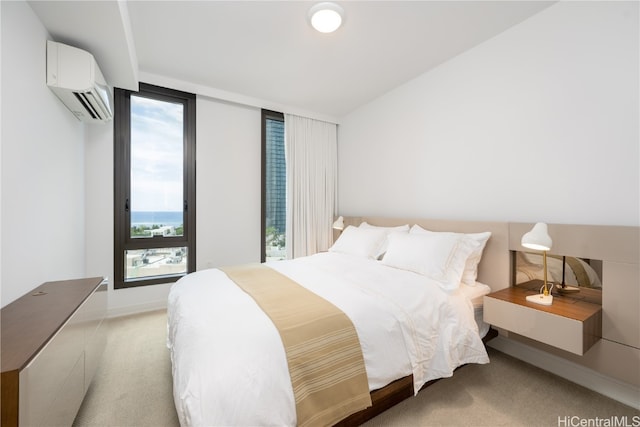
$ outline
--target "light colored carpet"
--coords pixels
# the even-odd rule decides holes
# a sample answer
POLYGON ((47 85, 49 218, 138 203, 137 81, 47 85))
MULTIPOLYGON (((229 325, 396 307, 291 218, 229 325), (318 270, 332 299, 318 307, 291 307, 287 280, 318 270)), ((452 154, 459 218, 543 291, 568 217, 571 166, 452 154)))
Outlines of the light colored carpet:
POLYGON ((166 342, 166 311, 156 311, 141 314, 110 319, 107 345, 100 364, 73 425, 78 426, 179 426, 172 395, 172 383, 171 364, 166 342))
MULTIPOLYGON (((583 425, 640 425, 640 412, 608 398, 489 348, 490 365, 469 365, 459 369, 452 378, 441 380, 412 398, 408 399, 365 424, 369 427, 394 426, 540 426, 569 427, 583 425), (612 417, 617 417, 618 424, 611 423, 612 417)), ((173 402, 170 359, 166 344, 166 311, 157 311, 110 320, 107 346, 99 368, 75 421, 73 426, 152 426, 179 426, 173 402)))

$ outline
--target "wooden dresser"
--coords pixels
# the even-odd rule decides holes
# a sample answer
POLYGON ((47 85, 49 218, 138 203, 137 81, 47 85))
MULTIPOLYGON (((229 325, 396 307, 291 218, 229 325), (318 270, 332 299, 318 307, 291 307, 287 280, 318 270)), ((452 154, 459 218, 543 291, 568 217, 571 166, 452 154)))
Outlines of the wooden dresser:
POLYGON ((89 278, 45 283, 1 309, 1 426, 71 425, 96 370, 106 342, 107 282, 102 277, 89 278))

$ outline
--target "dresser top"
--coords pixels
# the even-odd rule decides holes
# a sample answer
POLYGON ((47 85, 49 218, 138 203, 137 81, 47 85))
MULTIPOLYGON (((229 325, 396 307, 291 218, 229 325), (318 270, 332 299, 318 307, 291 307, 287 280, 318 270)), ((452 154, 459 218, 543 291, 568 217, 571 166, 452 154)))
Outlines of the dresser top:
POLYGON ((49 340, 64 324, 85 300, 90 296, 103 280, 101 277, 49 282, 44 283, 1 309, 0 314, 1 319, 0 350, 1 369, 3 373, 24 368, 28 363, 49 340))

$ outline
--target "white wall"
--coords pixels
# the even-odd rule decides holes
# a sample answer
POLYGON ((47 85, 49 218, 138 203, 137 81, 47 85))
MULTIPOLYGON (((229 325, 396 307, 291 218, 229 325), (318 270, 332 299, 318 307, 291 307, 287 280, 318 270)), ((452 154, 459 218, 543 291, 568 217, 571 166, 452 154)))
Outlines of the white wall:
MULTIPOLYGON (((199 96, 197 100, 196 164, 196 269, 201 269, 239 263, 260 262, 260 110, 252 107, 245 107, 199 96)), ((113 189, 113 126, 100 127, 92 126, 88 131, 85 160, 86 164, 86 275, 109 276, 109 311, 112 316, 166 307, 167 297, 171 284, 156 285, 116 290, 113 289, 113 189)))
POLYGON ((508 221, 626 225, 639 225, 639 173, 638 2, 562 2, 551 7, 348 115, 339 128, 339 212, 345 215, 401 216, 508 221))
POLYGON ((0 2, 1 12, 2 99, 1 144, 2 153, 1 184, 2 209, 1 220, 1 305, 4 306, 46 281, 84 277, 84 127, 47 87, 45 81, 47 32, 26 2, 14 2, 0 2))
MULTIPOLYGON (((638 75, 638 3, 567 2, 556 5, 346 116, 339 130, 339 207, 341 214, 398 215, 449 218, 637 225, 639 220, 638 75)), ((113 276, 113 127, 87 126, 78 123, 44 84, 44 51, 47 34, 26 3, 2 2, 2 305, 44 281, 96 275, 113 276)), ((197 126, 197 269, 259 260, 260 198, 260 165, 259 110, 199 96, 197 126)), ((111 312, 127 312, 164 305, 170 284, 110 292, 111 312)))
MULTIPOLYGON (((2 36, 2 78, 1 225, 1 301, 3 306, 46 281, 105 275, 110 278, 109 308, 111 316, 164 307, 171 284, 113 290, 113 124, 84 125, 76 119, 47 87, 45 81, 45 42, 50 36, 26 2, 1 2, 2 36)), ((245 107, 200 96, 197 101, 197 260, 197 269, 260 261, 260 109, 245 107)))

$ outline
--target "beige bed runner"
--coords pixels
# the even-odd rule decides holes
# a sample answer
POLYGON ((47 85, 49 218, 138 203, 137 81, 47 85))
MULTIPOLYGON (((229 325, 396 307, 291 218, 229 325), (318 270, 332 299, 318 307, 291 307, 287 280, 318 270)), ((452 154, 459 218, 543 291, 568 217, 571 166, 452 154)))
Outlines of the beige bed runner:
POLYGON ((350 319, 334 305, 273 269, 260 264, 251 264, 240 266, 221 268, 236 284, 251 296, 274 323, 280 334, 285 350, 296 404, 297 422, 299 426, 323 426, 332 425, 349 415, 370 406, 371 402, 364 362, 358 336, 350 319))

